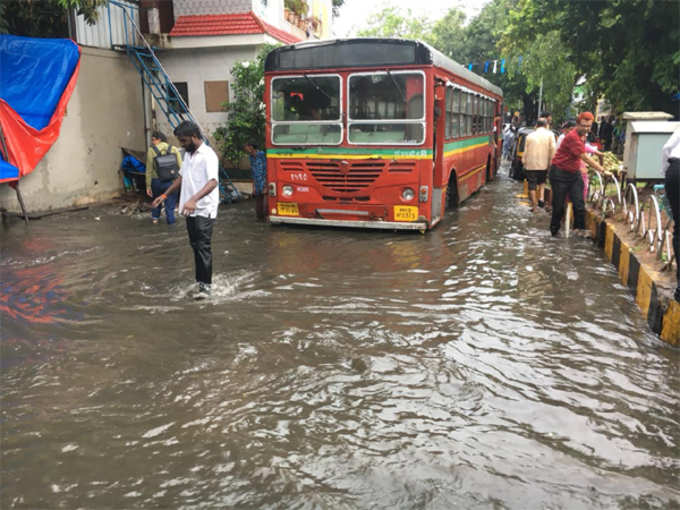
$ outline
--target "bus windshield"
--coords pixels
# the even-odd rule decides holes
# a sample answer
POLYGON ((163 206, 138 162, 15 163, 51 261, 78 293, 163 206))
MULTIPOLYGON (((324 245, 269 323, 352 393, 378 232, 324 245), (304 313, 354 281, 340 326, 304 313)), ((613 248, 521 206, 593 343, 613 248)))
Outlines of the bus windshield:
POLYGON ((341 87, 340 77, 336 75, 305 75, 298 76, 278 77, 272 80, 271 94, 272 140, 274 144, 339 144, 342 138, 340 93, 341 87))
POLYGON ((353 74, 349 78, 349 142, 357 144, 423 144, 425 136, 424 76, 421 72, 403 71, 383 72, 353 74))

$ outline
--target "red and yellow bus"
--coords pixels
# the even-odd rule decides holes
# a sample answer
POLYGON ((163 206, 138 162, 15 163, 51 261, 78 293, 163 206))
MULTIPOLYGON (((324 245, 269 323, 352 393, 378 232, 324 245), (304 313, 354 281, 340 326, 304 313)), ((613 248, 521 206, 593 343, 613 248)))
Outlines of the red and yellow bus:
POLYGON ((410 40, 358 38, 304 43, 277 48, 268 54, 265 64, 266 144, 269 189, 268 204, 270 222, 406 230, 425 230, 437 224, 445 211, 467 198, 495 176, 499 159, 499 142, 502 90, 424 43, 410 40))

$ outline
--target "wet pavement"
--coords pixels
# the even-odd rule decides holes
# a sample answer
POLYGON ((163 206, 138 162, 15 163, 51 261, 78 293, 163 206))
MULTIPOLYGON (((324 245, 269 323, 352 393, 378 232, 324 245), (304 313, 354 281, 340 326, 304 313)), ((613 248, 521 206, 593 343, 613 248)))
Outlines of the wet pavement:
POLYGON ((515 199, 520 185, 502 177, 464 203, 428 234, 274 227, 254 221, 253 201, 221 208, 213 238, 215 288, 210 300, 192 301, 193 258, 183 226, 152 225, 148 215, 126 216, 107 206, 0 227, 0 273, 2 428, 0 508, 359 508, 390 509, 513 508, 680 508, 680 351, 657 340, 613 268, 590 240, 549 237, 547 213, 532 214, 515 199))

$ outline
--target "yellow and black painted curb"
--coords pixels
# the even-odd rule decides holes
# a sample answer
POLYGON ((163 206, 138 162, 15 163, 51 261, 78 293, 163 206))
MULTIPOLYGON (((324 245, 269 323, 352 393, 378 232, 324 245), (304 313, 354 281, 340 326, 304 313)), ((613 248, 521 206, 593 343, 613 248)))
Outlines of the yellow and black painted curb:
POLYGON ((662 340, 672 345, 680 346, 680 304, 673 299, 665 298, 660 295, 658 283, 658 273, 640 263, 627 242, 620 238, 608 220, 604 219, 592 211, 587 210, 587 227, 593 235, 597 245, 603 249, 608 259, 617 269, 621 282, 630 289, 641 312, 646 319, 651 329, 662 340))

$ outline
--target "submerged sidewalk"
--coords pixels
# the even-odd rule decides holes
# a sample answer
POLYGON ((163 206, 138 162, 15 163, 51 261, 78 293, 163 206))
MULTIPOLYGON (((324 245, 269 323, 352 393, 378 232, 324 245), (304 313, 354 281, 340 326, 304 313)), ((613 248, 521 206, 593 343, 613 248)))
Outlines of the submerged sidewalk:
MULTIPOLYGON (((677 284, 675 271, 662 271, 662 265, 657 259, 655 253, 650 253, 645 242, 631 233, 626 224, 613 218, 602 218, 599 212, 587 207, 586 227, 591 233, 595 242, 605 253, 608 259, 617 269, 621 282, 630 289, 641 312, 646 319, 652 331, 663 341, 675 346, 680 346, 680 304, 673 297, 677 284)), ((516 196, 524 201, 528 200, 528 190, 526 181, 524 181, 524 190, 516 196)), ((550 202, 550 189, 546 187, 546 203, 550 202)))
POLYGON ((657 259, 655 254, 649 252, 646 243, 633 235, 624 223, 608 218, 602 219, 596 211, 587 209, 586 225, 593 235, 597 245, 603 249, 608 259, 617 269, 621 282, 630 289, 640 310, 653 332, 659 336, 661 340, 676 346, 680 345, 680 304, 672 298, 677 283, 674 271, 662 271, 661 263, 657 259))

